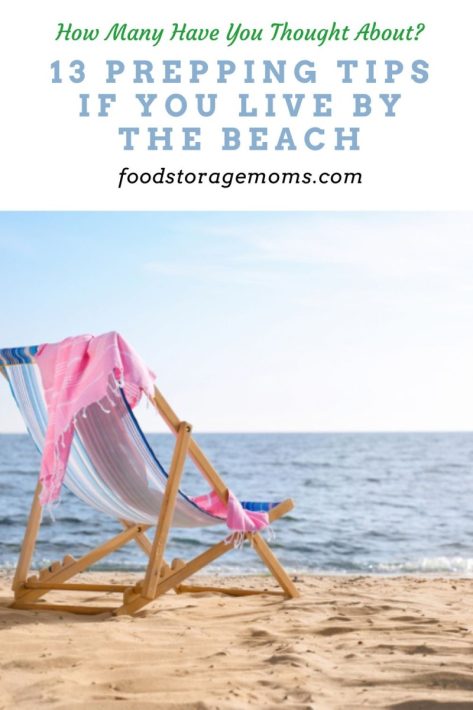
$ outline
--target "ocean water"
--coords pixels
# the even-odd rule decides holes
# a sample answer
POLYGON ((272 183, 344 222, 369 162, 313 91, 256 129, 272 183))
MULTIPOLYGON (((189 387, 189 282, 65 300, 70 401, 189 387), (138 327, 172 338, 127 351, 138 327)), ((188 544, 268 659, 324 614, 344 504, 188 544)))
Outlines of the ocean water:
MULTIPOLYGON (((272 548, 291 572, 354 573, 427 573, 473 575, 473 433, 302 434, 205 434, 195 436, 213 463, 237 495, 246 499, 278 500, 291 496, 297 505, 289 515, 274 524, 272 548)), ((0 435, 0 567, 10 567, 15 564, 39 468, 39 455, 27 435, 0 435)), ((92 510, 65 489, 53 521, 45 514, 36 550, 35 564, 43 565, 71 553, 78 557, 121 529, 116 521, 92 510)), ((225 535, 225 527, 208 530, 176 530, 172 532, 167 558, 180 557, 189 559, 225 535)), ((249 573, 264 570, 256 555, 246 547, 226 555, 214 564, 214 570, 249 573)), ((145 556, 133 542, 96 567, 100 569, 140 570, 145 566, 145 556)), ((169 462, 173 439, 163 434, 149 435, 150 443, 165 465, 169 462)), ((185 474, 182 488, 191 495, 207 492, 206 484, 191 466, 185 474)))

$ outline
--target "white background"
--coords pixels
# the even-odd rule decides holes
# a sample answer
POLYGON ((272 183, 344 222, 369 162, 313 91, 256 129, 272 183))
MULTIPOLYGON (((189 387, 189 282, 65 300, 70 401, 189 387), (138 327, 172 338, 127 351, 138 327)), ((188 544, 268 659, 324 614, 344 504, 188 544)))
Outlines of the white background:
MULTIPOLYGON (((321 4, 274 2, 265 6, 245 0, 234 7, 227 3, 187 2, 160 4, 142 1, 103 3, 87 0, 75 4, 56 1, 39 3, 30 1, 2 5, 2 41, 0 45, 2 84, 0 208, 6 210, 242 209, 375 210, 462 210, 471 208, 471 117, 469 4, 459 0, 436 4, 426 1, 389 3, 341 1, 321 4), (159 112, 151 119, 139 119, 132 97, 138 88, 128 79, 117 84, 118 101, 111 118, 78 118, 78 94, 111 90, 103 81, 104 59, 149 59, 159 65, 161 59, 205 59, 211 66, 214 59, 287 59, 289 64, 303 58, 317 62, 318 84, 244 85, 234 80, 217 88, 222 106, 213 119, 196 118, 193 112, 179 121, 159 112), (314 44, 261 42, 227 47, 224 39, 215 43, 176 43, 163 40, 159 46, 130 42, 54 42, 58 22, 100 29, 103 35, 114 22, 127 22, 130 27, 170 27, 173 22, 187 22, 188 26, 226 28, 229 22, 240 22, 249 27, 269 27, 269 23, 286 20, 294 27, 328 27, 332 21, 355 28, 374 20, 382 27, 403 27, 423 21, 427 26, 417 43, 331 43, 319 48, 314 44), (153 172, 162 167, 200 171, 237 170, 362 171, 364 184, 344 186, 237 186, 227 190, 210 186, 144 186, 117 190, 117 174, 124 165, 136 170, 153 172), (359 152, 335 152, 329 147, 315 153, 302 146, 296 152, 249 152, 247 148, 227 153, 220 151, 220 126, 245 125, 267 125, 277 140, 278 126, 289 125, 297 136, 312 125, 332 125, 361 126, 359 152), (306 110, 297 118, 237 119, 233 97, 241 91, 253 93, 333 93, 334 119, 315 119, 306 110), (202 125, 204 146, 200 152, 148 152, 143 145, 132 153, 123 151, 118 125, 159 126, 202 125), (419 85, 410 81, 407 69, 397 84, 359 82, 347 87, 341 84, 335 69, 336 59, 372 60, 399 59, 408 67, 415 58, 429 61, 430 81, 419 85), (351 118, 347 97, 351 92, 402 93, 396 118, 384 118, 379 106, 369 118, 351 118), (80 57, 91 70, 84 84, 51 84, 50 63, 57 59, 67 62, 80 57)), ((157 92, 159 97, 172 93, 213 92, 217 87, 213 84, 139 86, 138 90, 157 92)))

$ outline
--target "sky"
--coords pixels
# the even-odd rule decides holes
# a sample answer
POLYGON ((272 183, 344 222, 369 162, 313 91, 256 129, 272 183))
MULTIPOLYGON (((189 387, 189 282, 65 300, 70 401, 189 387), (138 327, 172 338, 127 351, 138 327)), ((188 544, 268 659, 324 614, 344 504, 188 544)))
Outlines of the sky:
MULTIPOLYGON (((181 418, 193 423, 195 431, 386 431, 473 430, 473 213, 343 212, 144 212, 140 213, 44 212, 1 213, 0 218, 0 277, 4 299, 0 315, 0 348, 57 341, 70 335, 117 330, 130 342, 157 374, 157 385, 181 418)), ((5 382, 0 377, 0 433, 25 430, 5 382)), ((140 419, 147 432, 163 429, 154 410, 140 407, 140 419)))

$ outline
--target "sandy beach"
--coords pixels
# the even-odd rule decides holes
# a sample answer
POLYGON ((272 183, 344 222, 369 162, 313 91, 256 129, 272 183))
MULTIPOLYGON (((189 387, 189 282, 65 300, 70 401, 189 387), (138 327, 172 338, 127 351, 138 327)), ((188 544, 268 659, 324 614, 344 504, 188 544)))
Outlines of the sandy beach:
MULTIPOLYGON (((136 617, 77 616, 64 613, 19 611, 7 608, 10 578, 4 573, 1 588, 0 627, 1 631, 0 708, 111 708, 170 708, 238 710, 245 708, 394 708, 414 710, 432 708, 473 708, 473 580, 449 578, 306 576, 296 580, 302 596, 292 601, 269 595, 238 598, 205 593, 166 595, 136 617)), ((224 578, 225 584, 275 589, 269 577, 224 578)), ((128 581, 136 578, 130 574, 89 573, 81 576, 81 581, 128 581)), ((198 581, 222 584, 222 579, 205 576, 198 581)), ((67 600, 83 601, 84 593, 68 594, 67 600)), ((57 592, 56 601, 66 601, 64 592, 57 592)))

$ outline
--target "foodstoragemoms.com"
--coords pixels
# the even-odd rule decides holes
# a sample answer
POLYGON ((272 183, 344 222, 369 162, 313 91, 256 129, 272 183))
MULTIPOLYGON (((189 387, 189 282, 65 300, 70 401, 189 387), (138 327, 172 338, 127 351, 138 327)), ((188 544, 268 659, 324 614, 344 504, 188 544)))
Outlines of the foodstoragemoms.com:
POLYGON ((131 185, 144 185, 148 184, 161 185, 214 185, 221 188, 227 189, 235 185, 294 184, 309 185, 313 184, 330 185, 362 184, 362 172, 325 172, 315 173, 308 171, 304 172, 292 171, 224 171, 201 171, 197 172, 184 170, 170 171, 163 167, 153 173, 133 171, 128 167, 124 167, 118 173, 118 189, 131 185))

